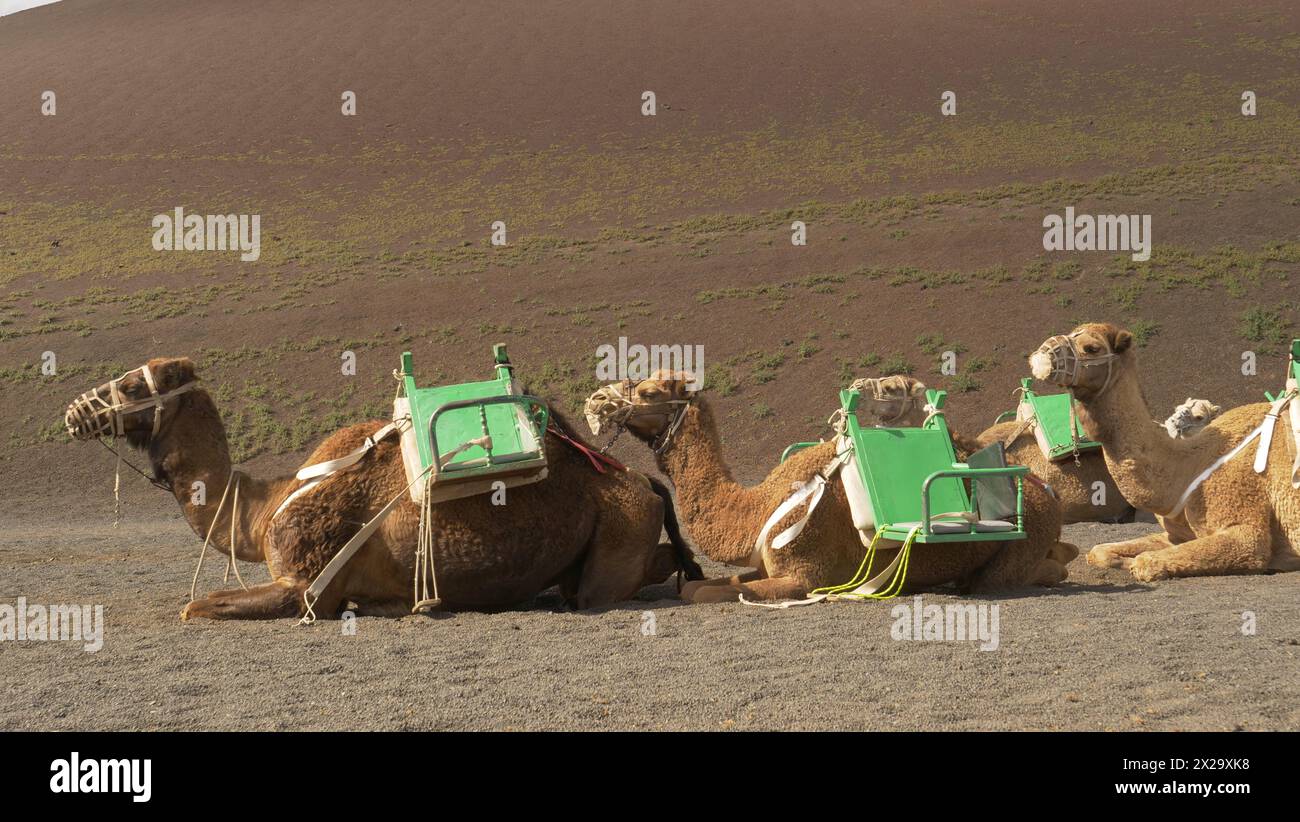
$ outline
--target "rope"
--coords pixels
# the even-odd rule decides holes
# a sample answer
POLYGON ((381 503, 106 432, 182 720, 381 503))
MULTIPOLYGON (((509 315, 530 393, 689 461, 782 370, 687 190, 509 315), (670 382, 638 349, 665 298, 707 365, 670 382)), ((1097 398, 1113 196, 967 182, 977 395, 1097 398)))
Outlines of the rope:
POLYGON ((432 495, 433 475, 429 474, 425 480, 425 486, 422 498, 414 576, 412 613, 424 612, 437 607, 441 604, 438 588, 433 552, 432 511, 432 495))
POLYGON ((192 579, 190 594, 191 602, 195 597, 197 581, 205 560, 206 551, 217 522, 224 507, 226 499, 237 472, 232 471, 229 477, 221 498, 216 512, 209 526, 192 579))
POLYGON ((114 488, 114 528, 118 527, 121 519, 121 466, 124 464, 158 488, 171 492, 173 488, 167 483, 163 482, 141 470, 122 456, 121 452, 101 439, 96 437, 95 441, 114 454, 116 458, 114 488))
POLYGON ((115 466, 114 491, 114 518, 113 527, 118 528, 121 518, 121 497, 120 493, 121 481, 121 467, 123 459, 119 451, 115 466))

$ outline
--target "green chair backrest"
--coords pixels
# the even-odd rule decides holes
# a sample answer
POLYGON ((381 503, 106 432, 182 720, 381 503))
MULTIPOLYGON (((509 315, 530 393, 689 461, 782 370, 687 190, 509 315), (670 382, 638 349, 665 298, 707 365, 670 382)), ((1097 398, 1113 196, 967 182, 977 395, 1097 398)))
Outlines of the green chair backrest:
MULTIPOLYGON (((528 416, 528 410, 523 403, 499 402, 451 409, 438 416, 434 432, 439 453, 446 454, 459 446, 483 435, 485 423, 492 440, 491 456, 482 447, 475 445, 455 455, 443 470, 454 471, 459 466, 491 457, 492 464, 542 458, 543 444, 541 433, 545 426, 544 418, 540 425, 528 416)), ((517 395, 510 365, 503 345, 494 348, 496 379, 426 388, 416 387, 411 352, 402 354, 402 372, 405 394, 409 401, 422 469, 434 463, 429 436, 429 423, 439 408, 451 403, 517 395)))
MULTIPOLYGON (((942 415, 932 417, 923 428, 864 428, 859 425, 853 412, 857 404, 857 392, 842 391, 840 400, 847 411, 847 430, 854 444, 857 465, 871 501, 877 527, 904 522, 916 522, 922 519, 922 486, 926 478, 936 471, 951 469, 957 461, 951 439, 942 415)), ((930 493, 930 509, 932 517, 938 514, 971 511, 970 502, 962 481, 957 478, 941 478, 932 483, 930 493)), ((943 406, 944 392, 930 391, 928 399, 937 409, 943 406)))
MULTIPOLYGON (((982 520, 1009 520, 1015 516, 1017 509, 1017 491, 1015 479, 1007 477, 987 477, 973 480, 978 486, 975 496, 979 515, 982 520)), ((998 441, 968 456, 967 463, 971 468, 1003 468, 1007 466, 1003 444, 998 441)))
MULTIPOLYGON (((1040 395, 1030 390, 1031 379, 1021 379, 1024 399, 1030 406, 1049 449, 1048 458, 1056 459, 1073 453, 1075 444, 1071 434, 1071 395, 1067 393, 1040 395)), ((1073 417, 1074 430, 1079 450, 1100 448, 1101 444, 1088 438, 1076 413, 1073 417)))

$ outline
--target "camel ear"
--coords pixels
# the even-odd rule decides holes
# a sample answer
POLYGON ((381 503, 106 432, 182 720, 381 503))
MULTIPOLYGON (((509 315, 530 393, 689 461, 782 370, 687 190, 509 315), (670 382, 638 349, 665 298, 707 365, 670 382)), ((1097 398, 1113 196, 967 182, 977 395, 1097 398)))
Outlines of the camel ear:
POLYGON ((909 390, 909 395, 912 397, 920 397, 924 396, 927 389, 926 385, 919 380, 912 378, 908 378, 910 383, 909 390))
POLYGON ((1121 354, 1130 348, 1133 342, 1133 336, 1128 330, 1119 330, 1115 335, 1112 346, 1112 352, 1116 354, 1121 354))
POLYGON ((159 369, 158 380, 168 390, 172 390, 197 379, 194 363, 188 358, 177 358, 168 361, 159 369))
POLYGON ((1220 406, 1214 404, 1210 404, 1209 408, 1209 412, 1212 416, 1220 414, 1220 406))

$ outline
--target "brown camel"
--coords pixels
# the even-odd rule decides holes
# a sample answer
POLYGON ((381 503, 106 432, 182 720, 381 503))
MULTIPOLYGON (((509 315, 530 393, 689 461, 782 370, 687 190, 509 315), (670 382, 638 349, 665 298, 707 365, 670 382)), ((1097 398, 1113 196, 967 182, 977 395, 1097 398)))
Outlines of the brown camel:
MULTIPOLYGON (((754 545, 767 518, 790 496, 792 484, 810 480, 835 456, 833 440, 799 451, 772 471, 758 486, 744 487, 736 482, 721 455, 720 440, 712 408, 707 398, 690 389, 694 379, 686 372, 658 372, 637 385, 614 383, 593 394, 586 407, 593 431, 619 424, 653 447, 659 467, 675 484, 679 515, 700 550, 715 561, 754 569, 738 576, 686 584, 681 595, 691 601, 777 600, 801 598, 814 589, 851 580, 866 551, 854 525, 842 483, 829 482, 820 502, 797 539, 780 549, 767 549, 756 556, 754 545)), ((1026 485, 1025 500, 1027 539, 1014 541, 934 544, 919 546, 912 552, 905 591, 953 583, 966 592, 985 593, 1034 584, 1051 585, 1066 579, 1064 564, 1078 554, 1074 546, 1059 542, 1060 516, 1056 502, 1037 488, 1026 485)), ((880 554, 881 567, 892 561, 900 545, 890 542, 880 554)), ((802 517, 802 506, 776 524, 776 534, 802 517)))
MULTIPOLYGON (((193 600, 182 610, 182 618, 257 619, 299 616, 304 612, 304 590, 365 521, 407 486, 397 437, 382 440, 353 467, 316 484, 277 513, 285 499, 304 484, 292 476, 260 480, 232 470, 225 431, 213 399, 198 385, 193 364, 187 359, 160 358, 84 395, 68 409, 69 431, 80 440, 111 432, 147 454, 158 482, 171 489, 192 529, 201 537, 211 531, 215 548, 229 555, 232 516, 236 557, 266 564, 273 581, 243 589, 221 590, 193 600), (237 503, 218 510, 221 489, 229 489, 237 503), (194 490, 201 481, 207 499, 196 505, 194 490)), ((581 610, 629 599, 640 587, 665 580, 677 569, 694 565, 684 542, 659 544, 669 492, 638 473, 611 468, 599 474, 585 454, 565 443, 552 431, 547 435, 548 478, 509 490, 505 505, 491 505, 488 494, 441 502, 432 507, 433 554, 443 606, 452 609, 492 609, 517 604, 555 584, 569 603, 581 610)), ((407 495, 313 604, 317 616, 336 616, 351 600, 366 613, 398 615, 412 610, 419 509, 407 495)), ((344 428, 327 438, 308 458, 309 465, 349 454, 385 424, 381 420, 344 428)))
POLYGON ((1141 582, 1179 576, 1240 574, 1300 570, 1300 555, 1295 547, 1300 537, 1300 493, 1291 481, 1296 447, 1285 412, 1274 427, 1263 473, 1257 473, 1254 465, 1262 435, 1251 438, 1270 411, 1270 403, 1253 403, 1226 411, 1194 437, 1176 440, 1148 422, 1151 417, 1142 392, 1132 334, 1109 324, 1083 324, 1068 335, 1049 338, 1028 360, 1034 377, 1071 389, 1081 405, 1080 419, 1090 437, 1102 444, 1107 465, 1125 497, 1141 509, 1161 515, 1164 532, 1123 542, 1097 545, 1087 557, 1094 566, 1126 568, 1141 582), (1194 486, 1199 476, 1244 442, 1244 448, 1194 486))

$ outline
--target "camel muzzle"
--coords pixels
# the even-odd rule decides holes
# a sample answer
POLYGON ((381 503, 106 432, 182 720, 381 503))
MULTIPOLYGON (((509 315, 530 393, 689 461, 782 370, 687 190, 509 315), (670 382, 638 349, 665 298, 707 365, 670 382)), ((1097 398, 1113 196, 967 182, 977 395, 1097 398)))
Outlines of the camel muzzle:
POLYGON ((1086 354, 1079 351, 1075 339, 1079 332, 1068 335, 1059 335, 1049 338, 1029 358, 1031 373, 1035 378, 1065 387, 1073 388, 1078 387, 1082 369, 1106 366, 1106 376, 1103 385, 1094 394, 1098 396, 1106 391, 1114 376, 1113 365, 1117 355, 1112 352, 1101 354, 1086 354))
POLYGON ((85 392, 72 402, 65 413, 65 424, 72 439, 83 441, 109 434, 116 438, 125 435, 125 418, 133 413, 150 408, 154 410, 151 436, 156 435, 160 428, 163 405, 167 399, 196 388, 198 384, 194 381, 188 382, 170 391, 160 393, 148 365, 138 368, 151 395, 142 399, 133 399, 123 394, 120 387, 123 380, 135 371, 129 372, 98 388, 85 392), (109 396, 105 400, 105 390, 109 396))
POLYGON ((68 407, 65 413, 65 423, 68 433, 74 440, 86 441, 111 432, 114 427, 110 405, 98 393, 99 388, 84 393, 75 399, 68 407))

